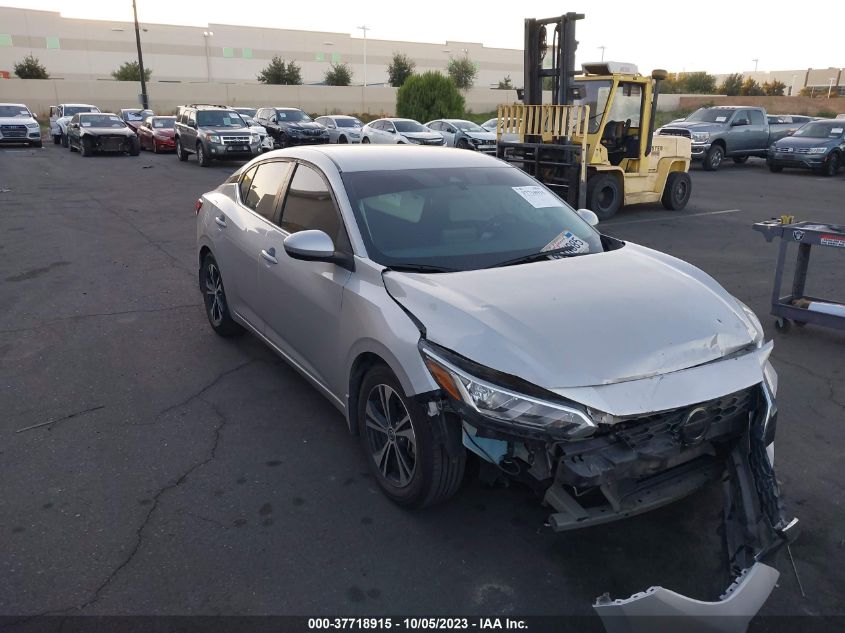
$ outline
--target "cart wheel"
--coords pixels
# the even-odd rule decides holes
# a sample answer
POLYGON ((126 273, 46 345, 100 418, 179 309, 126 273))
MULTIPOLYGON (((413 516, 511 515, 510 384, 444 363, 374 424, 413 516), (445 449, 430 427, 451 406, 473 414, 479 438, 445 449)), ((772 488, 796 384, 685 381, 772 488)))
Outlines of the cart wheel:
POLYGON ((775 320, 775 328, 780 332, 784 333, 788 332, 791 328, 792 322, 788 319, 780 317, 775 320))

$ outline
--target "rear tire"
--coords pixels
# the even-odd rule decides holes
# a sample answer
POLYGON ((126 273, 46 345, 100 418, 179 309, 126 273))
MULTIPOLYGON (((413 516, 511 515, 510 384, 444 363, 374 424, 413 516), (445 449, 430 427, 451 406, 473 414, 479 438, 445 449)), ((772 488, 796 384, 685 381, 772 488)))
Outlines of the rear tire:
POLYGON ((53 135, 53 138, 54 144, 59 145, 61 142, 61 135, 53 135))
POLYGON ((129 153, 130 156, 138 156, 140 153, 140 142, 136 139, 132 139, 130 148, 129 153))
POLYGON ((672 172, 668 176, 661 199, 662 204, 665 209, 677 211, 683 209, 687 204, 691 195, 692 184, 689 174, 685 172, 672 172))
POLYGON ((717 171, 719 168, 724 158, 724 151, 720 145, 712 145, 703 158, 703 167, 705 171, 717 171))
POLYGON ((376 365, 365 375, 360 388, 358 403, 358 423, 360 440, 371 472, 385 495, 399 505, 410 508, 420 508, 444 501, 455 494, 462 483, 466 462, 466 451, 460 450, 457 457, 450 457, 445 446, 434 438, 432 423, 419 403, 406 397, 400 383, 391 370, 383 365, 376 365))
POLYGON ((338 144, 348 144, 348 140, 345 135, 341 135, 338 140, 338 144))
POLYGON ((623 195, 622 188, 617 178, 610 174, 600 173, 591 177, 587 183, 587 206, 603 221, 612 218, 622 206, 623 195))
POLYGON ((68 137, 66 133, 61 134, 61 145, 66 148, 68 147, 68 143, 69 143, 68 137))
POLYGON ((90 141, 87 140, 87 138, 80 138, 80 146, 79 150, 81 156, 86 157, 90 157, 93 153, 93 149, 91 146, 90 141))
POLYGON ((233 320, 229 311, 219 266, 211 253, 207 253, 203 259, 200 271, 200 288, 203 295, 207 317, 212 328, 217 334, 223 337, 229 337, 237 335, 243 332, 243 327, 233 320))
POLYGON ((362 140, 362 144, 370 144, 371 142, 369 138, 368 137, 364 137, 362 140))
POLYGON ((184 150, 181 143, 181 139, 177 137, 176 144, 176 152, 177 156, 180 161, 184 162, 188 160, 188 152, 184 150))

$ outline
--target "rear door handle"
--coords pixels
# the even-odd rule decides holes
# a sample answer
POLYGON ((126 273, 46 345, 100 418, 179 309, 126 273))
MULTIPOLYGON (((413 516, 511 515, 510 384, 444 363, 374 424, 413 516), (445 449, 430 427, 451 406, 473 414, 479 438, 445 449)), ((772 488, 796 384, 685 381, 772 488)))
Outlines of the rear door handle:
POLYGON ((278 260, 275 256, 275 248, 271 248, 268 250, 262 250, 260 254, 263 259, 272 264, 278 264, 278 260))
POLYGON ((216 224, 222 228, 226 228, 227 224, 226 219, 224 215, 220 215, 215 217, 215 220, 216 224))

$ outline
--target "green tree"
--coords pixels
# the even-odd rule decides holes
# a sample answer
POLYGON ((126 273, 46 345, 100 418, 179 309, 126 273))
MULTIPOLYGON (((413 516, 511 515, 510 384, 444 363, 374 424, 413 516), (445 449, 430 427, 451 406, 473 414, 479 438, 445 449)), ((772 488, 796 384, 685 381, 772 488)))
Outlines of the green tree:
POLYGON ((503 90, 510 90, 514 89, 514 87, 510 75, 506 75, 503 80, 499 80, 497 88, 503 90))
POLYGON ((326 85, 333 86, 349 86, 352 80, 353 73, 349 65, 345 63, 338 64, 332 63, 329 69, 325 72, 324 79, 326 85))
POLYGON ((41 64, 39 59, 30 54, 20 62, 14 64, 14 72, 16 76, 22 79, 48 79, 49 75, 44 65, 41 64))
POLYGON ((278 56, 274 56, 271 61, 261 72, 257 77, 258 81, 265 84, 282 85, 302 85, 301 71, 301 67, 293 61, 287 62, 278 56))
POLYGON ((395 52, 387 69, 389 84, 393 87, 401 87, 405 82, 414 72, 416 66, 415 62, 403 53, 395 52))
POLYGON ((464 116, 465 102, 453 80, 436 71, 429 71, 423 74, 411 76, 397 92, 397 101, 396 110, 399 117, 409 118, 421 121, 426 121, 442 118, 458 118, 464 116))
POLYGON ((740 73, 734 73, 726 76, 726 77, 718 88, 718 93, 730 96, 738 96, 741 92, 743 85, 744 76, 740 73))
MULTIPOLYGON (((138 61, 126 61, 119 68, 111 73, 112 77, 118 81, 140 81, 140 67, 138 61)), ((145 81, 149 81, 153 70, 149 68, 144 68, 144 77, 145 81)))
POLYGON ((760 96, 764 95, 763 89, 760 86, 753 78, 749 77, 743 83, 740 92, 740 96, 760 96))
POLYGON ((462 90, 467 90, 473 87, 478 71, 475 63, 471 61, 467 54, 459 59, 450 59, 447 69, 449 75, 457 87, 462 90))
POLYGON ((690 94, 713 94, 716 90, 716 78, 708 73, 703 71, 698 72, 685 73, 683 77, 683 92, 690 94))
POLYGON ((778 80, 774 80, 771 82, 764 82, 762 88, 765 94, 771 96, 783 96, 786 88, 786 84, 778 80))

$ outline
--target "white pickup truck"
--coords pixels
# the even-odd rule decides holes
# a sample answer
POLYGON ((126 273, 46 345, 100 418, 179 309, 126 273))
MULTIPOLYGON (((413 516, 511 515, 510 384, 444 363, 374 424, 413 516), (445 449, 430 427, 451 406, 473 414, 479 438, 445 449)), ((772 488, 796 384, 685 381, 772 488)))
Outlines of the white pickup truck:
POLYGON ((55 145, 60 143, 67 148, 67 125, 73 115, 82 112, 89 112, 100 113, 100 108, 89 104, 59 104, 50 108, 50 129, 55 145))

